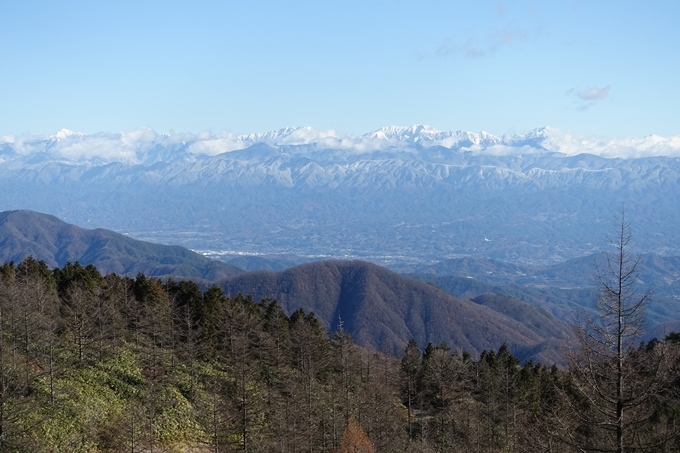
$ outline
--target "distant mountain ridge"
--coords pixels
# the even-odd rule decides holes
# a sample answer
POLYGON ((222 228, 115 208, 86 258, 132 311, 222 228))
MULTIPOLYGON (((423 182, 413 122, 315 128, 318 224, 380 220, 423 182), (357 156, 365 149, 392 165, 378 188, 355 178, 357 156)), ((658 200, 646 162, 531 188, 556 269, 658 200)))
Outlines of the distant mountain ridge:
MULTIPOLYGON (((447 260, 432 265, 415 267, 409 276, 428 282, 459 298, 474 298, 486 293, 496 293, 514 297, 532 305, 543 308, 564 321, 571 322, 577 310, 593 310, 598 296, 599 288, 594 278, 595 261, 603 262, 603 253, 578 258, 554 265, 544 266, 521 265, 480 258, 462 258, 447 260)), ((663 330, 676 329, 680 318, 680 257, 645 254, 639 257, 638 274, 635 290, 641 293, 651 288, 651 296, 648 301, 647 314, 647 325, 651 336, 663 337, 663 330)))
MULTIPOLYGON (((433 274, 439 276, 452 276, 469 277, 492 284, 514 284, 538 287, 573 288, 595 288, 595 264, 604 262, 605 256, 603 252, 566 261, 557 264, 541 266, 509 263, 497 260, 470 257, 450 259, 431 265, 415 267, 417 272, 423 274, 433 274)), ((653 285, 655 295, 670 296, 680 296, 680 256, 663 256, 652 254, 641 254, 639 258, 638 271, 639 277, 638 282, 641 287, 653 285)))
POLYGON ((680 160, 680 140, 676 137, 609 140, 581 139, 548 127, 524 133, 495 136, 485 133, 445 132, 421 125, 406 127, 387 127, 358 137, 307 128, 287 128, 262 134, 238 135, 206 133, 160 135, 149 129, 115 134, 104 133, 88 135, 62 131, 51 137, 7 136, 0 139, 0 209, 31 209, 52 214, 81 226, 93 225, 127 233, 136 238, 202 250, 360 258, 388 263, 394 260, 428 262, 454 257, 471 256, 534 264, 553 263, 601 251, 612 214, 625 203, 641 251, 680 256, 680 160))
POLYGON ((207 132, 159 134, 149 128, 141 128, 130 132, 85 134, 64 129, 50 136, 10 135, 0 137, 0 157, 5 161, 21 159, 29 156, 42 155, 78 162, 119 162, 131 164, 148 164, 168 159, 172 154, 182 157, 205 155, 209 156, 248 148, 258 144, 289 149, 297 154, 318 150, 349 150, 353 153, 363 153, 415 145, 426 148, 435 147, 494 155, 514 153, 524 154, 546 151, 567 155, 575 155, 585 153, 613 157, 680 156, 680 137, 651 136, 640 138, 624 138, 607 140, 579 137, 551 127, 540 127, 525 133, 494 135, 486 132, 442 131, 429 126, 416 124, 411 126, 386 126, 359 136, 342 134, 332 130, 322 131, 309 127, 287 127, 262 133, 238 135, 227 133, 215 134, 207 132), (506 149, 492 149, 500 145, 506 149))
POLYGON ((240 269, 215 260, 211 260, 185 248, 177 246, 165 246, 139 241, 111 231, 100 229, 87 230, 66 223, 53 216, 30 211, 0 211, 0 262, 20 261, 28 256, 44 261, 50 267, 63 266, 68 262, 78 262, 83 265, 93 264, 103 273, 113 272, 133 276, 140 272, 150 276, 194 278, 212 281, 242 273, 240 269))

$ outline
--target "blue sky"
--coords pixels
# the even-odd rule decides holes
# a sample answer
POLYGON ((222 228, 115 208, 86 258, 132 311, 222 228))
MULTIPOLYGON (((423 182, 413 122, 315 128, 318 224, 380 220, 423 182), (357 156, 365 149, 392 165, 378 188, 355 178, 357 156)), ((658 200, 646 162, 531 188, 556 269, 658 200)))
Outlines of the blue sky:
POLYGON ((225 131, 239 134, 271 130, 289 126, 309 126, 356 135, 388 125, 428 124, 442 130, 486 131, 496 134, 525 131, 547 125, 577 134, 610 137, 680 134, 680 40, 679 1, 485 2, 431 0, 353 1, 98 1, 27 2, 0 0, 0 134, 51 134, 62 128, 83 132, 128 131, 145 125, 159 132, 225 131))

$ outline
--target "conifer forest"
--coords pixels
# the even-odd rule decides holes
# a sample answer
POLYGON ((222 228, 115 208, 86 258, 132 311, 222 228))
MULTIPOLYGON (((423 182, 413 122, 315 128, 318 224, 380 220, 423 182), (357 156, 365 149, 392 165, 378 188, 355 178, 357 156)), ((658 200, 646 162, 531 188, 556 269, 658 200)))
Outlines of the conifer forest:
POLYGON ((135 279, 114 274, 102 276, 95 267, 72 263, 51 270, 42 262, 29 258, 0 267, 0 450, 4 452, 344 452, 667 452, 680 450, 680 335, 674 333, 645 343, 637 340, 646 296, 629 292, 634 262, 628 261, 624 246, 603 271, 599 318, 583 320, 577 327, 579 342, 565 352, 569 366, 564 368, 536 363, 520 363, 505 345, 476 357, 443 344, 418 345, 412 340, 399 357, 361 348, 340 328, 329 334, 312 313, 297 311, 287 316, 274 299, 256 300, 246 296, 227 297, 216 285, 203 290, 194 281, 162 281, 139 274, 135 279))

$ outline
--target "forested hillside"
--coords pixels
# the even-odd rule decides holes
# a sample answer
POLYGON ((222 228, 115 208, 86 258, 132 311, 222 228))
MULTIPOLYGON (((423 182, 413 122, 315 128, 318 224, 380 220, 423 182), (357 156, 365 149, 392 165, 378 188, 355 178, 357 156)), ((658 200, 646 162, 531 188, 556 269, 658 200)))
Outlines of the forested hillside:
POLYGON ((546 312, 542 312, 543 322, 552 328, 534 329, 527 326, 524 319, 514 315, 523 310, 537 312, 533 307, 519 300, 513 302, 513 310, 497 306, 490 307, 453 297, 442 290, 424 282, 408 278, 371 263, 360 261, 340 261, 331 260, 304 264, 277 273, 265 271, 247 273, 221 281, 219 285, 228 294, 249 294, 258 299, 269 297, 277 299, 288 314, 299 308, 314 312, 326 328, 334 331, 341 320, 344 327, 360 345, 395 354, 400 353, 412 337, 422 348, 429 342, 436 344, 446 343, 458 351, 466 350, 476 357, 485 349, 496 349, 505 342, 514 353, 522 352, 521 359, 532 357, 524 354, 546 342, 552 346, 543 348, 542 358, 548 363, 562 362, 556 345, 571 338, 570 327, 546 312))
MULTIPOLYGON (((609 396, 615 387, 609 379, 611 356, 575 356, 568 369, 547 368, 536 362, 521 364, 504 345, 497 351, 484 350, 478 360, 466 352, 455 352, 445 345, 428 344, 423 352, 413 340, 396 357, 357 347, 341 325, 330 335, 313 314, 297 310, 288 316, 274 299, 256 300, 236 294, 227 298, 217 285, 202 292, 194 282, 162 281, 139 274, 135 279, 114 274, 101 275, 95 267, 70 263, 50 270, 45 263, 28 258, 17 265, 10 263, 0 267, 0 451, 15 452, 339 452, 378 452, 523 451, 530 452, 616 451, 609 396)), ((626 390, 624 440, 635 451, 677 451, 680 410, 677 334, 660 341, 636 345, 625 353, 626 390)), ((476 302, 492 305, 500 301, 486 298, 476 302)))

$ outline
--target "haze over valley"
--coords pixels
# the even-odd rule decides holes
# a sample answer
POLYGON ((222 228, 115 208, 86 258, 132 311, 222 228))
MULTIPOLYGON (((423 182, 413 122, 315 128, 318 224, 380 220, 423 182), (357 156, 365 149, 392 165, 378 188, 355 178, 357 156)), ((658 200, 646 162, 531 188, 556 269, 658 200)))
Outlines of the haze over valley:
POLYGON ((0 140, 0 209, 34 209, 82 226, 107 228, 149 241, 181 245, 215 256, 287 254, 321 258, 362 258, 403 270, 410 264, 432 263, 454 257, 492 258, 516 263, 551 264, 601 251, 613 215, 624 206, 634 228, 637 251, 667 255, 680 255, 680 212, 676 208, 680 202, 680 143, 677 137, 648 137, 643 139, 589 140, 548 128, 499 137, 484 133, 443 132, 424 126, 384 128, 361 136, 345 136, 303 127, 243 136, 199 134, 158 134, 148 128, 122 134, 80 134, 64 130, 52 136, 7 136, 0 140))

